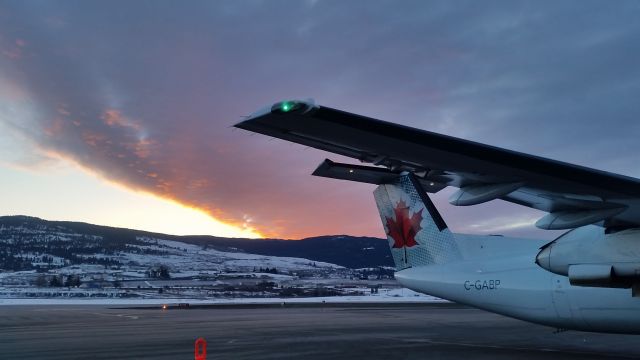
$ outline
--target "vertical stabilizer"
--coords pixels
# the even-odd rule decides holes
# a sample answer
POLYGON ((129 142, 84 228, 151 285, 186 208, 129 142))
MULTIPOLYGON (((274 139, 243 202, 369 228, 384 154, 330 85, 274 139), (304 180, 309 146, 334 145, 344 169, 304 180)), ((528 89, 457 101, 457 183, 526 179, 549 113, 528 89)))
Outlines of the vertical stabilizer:
POLYGON ((462 257, 452 234, 416 177, 410 173, 399 175, 393 182, 380 185, 374 190, 374 195, 385 231, 390 245, 393 258, 398 270, 411 267, 445 263, 462 259, 462 257))

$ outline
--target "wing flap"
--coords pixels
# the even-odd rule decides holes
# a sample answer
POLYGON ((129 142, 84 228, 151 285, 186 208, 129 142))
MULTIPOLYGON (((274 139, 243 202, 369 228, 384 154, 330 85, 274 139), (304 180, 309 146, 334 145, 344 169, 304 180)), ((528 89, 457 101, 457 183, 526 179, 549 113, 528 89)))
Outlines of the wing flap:
MULTIPOLYGON (((326 158, 311 175, 317 176, 351 181, 367 183, 378 185, 391 183, 397 180, 401 173, 395 172, 385 168, 357 165, 340 163, 334 162, 326 158)), ((435 193, 446 187, 446 184, 438 183, 418 178, 424 190, 430 193, 435 193)))
POLYGON ((397 179, 399 174, 384 168, 379 168, 367 166, 344 164, 334 162, 326 158, 325 161, 320 164, 312 174, 312 175, 330 178, 353 181, 379 185, 385 183, 390 183, 397 179))

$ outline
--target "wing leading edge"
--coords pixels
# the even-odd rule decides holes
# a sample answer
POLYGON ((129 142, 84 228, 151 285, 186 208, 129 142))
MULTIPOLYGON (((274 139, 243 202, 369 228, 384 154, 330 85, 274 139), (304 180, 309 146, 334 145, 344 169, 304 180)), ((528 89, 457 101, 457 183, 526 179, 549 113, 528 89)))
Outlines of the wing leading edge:
POLYGON ((235 125, 236 127, 350 157, 376 166, 349 165, 326 161, 315 171, 314 175, 372 183, 382 183, 404 171, 415 173, 428 191, 436 192, 447 186, 458 187, 458 191, 451 196, 450 203, 460 206, 472 205, 498 199, 549 212, 535 224, 542 229, 569 229, 593 223, 611 229, 640 226, 640 180, 633 178, 496 147, 375 119, 301 101, 286 101, 274 105, 235 125))

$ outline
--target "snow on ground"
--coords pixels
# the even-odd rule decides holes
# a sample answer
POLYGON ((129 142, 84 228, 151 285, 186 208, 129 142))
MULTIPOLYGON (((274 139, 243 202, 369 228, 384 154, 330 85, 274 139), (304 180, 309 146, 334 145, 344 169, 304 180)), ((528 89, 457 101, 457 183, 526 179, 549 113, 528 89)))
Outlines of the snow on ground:
POLYGON ((296 277, 291 275, 279 274, 266 273, 254 272, 248 272, 244 273, 240 272, 235 272, 237 273, 233 273, 229 274, 235 277, 261 278, 273 280, 291 280, 296 279, 296 277))
POLYGON ((342 269, 343 267, 333 264, 300 258, 267 256, 240 252, 231 252, 221 251, 196 245, 169 240, 145 237, 137 237, 146 245, 129 245, 130 248, 136 248, 142 250, 152 251, 152 253, 121 252, 114 258, 125 264, 132 263, 142 266, 151 266, 159 264, 169 265, 174 270, 179 269, 183 271, 195 271, 210 270, 215 267, 219 269, 230 268, 245 271, 255 268, 275 268, 279 271, 287 271, 333 269, 342 269))
POLYGON ((289 304, 307 303, 311 304, 332 303, 440 303, 449 301, 431 296, 417 293, 407 289, 389 289, 388 292, 368 295, 356 296, 315 297, 293 298, 246 298, 224 299, 193 299, 175 298, 153 299, 118 299, 110 298, 88 299, 63 299, 59 298, 45 299, 21 299, 17 298, 5 299, 0 299, 0 306, 7 305, 156 305, 186 303, 195 305, 216 304, 289 304))
POLYGON ((146 278, 146 274, 142 271, 123 271, 122 274, 123 277, 134 278, 146 278))
POLYGON ((166 250, 163 248, 171 248, 184 251, 184 250, 196 252, 202 248, 201 246, 182 242, 145 237, 138 237, 137 239, 148 243, 157 245, 159 250, 166 250))
POLYGON ((29 271, 25 271, 5 272, 0 272, 0 280, 4 278, 18 277, 29 276, 36 274, 36 270, 27 270, 29 271))
POLYGON ((23 252, 14 254, 14 256, 20 258, 31 259, 35 262, 43 263, 43 257, 47 257, 51 258, 51 263, 55 265, 61 265, 65 263, 65 258, 59 257, 51 254, 45 253, 39 253, 23 252))

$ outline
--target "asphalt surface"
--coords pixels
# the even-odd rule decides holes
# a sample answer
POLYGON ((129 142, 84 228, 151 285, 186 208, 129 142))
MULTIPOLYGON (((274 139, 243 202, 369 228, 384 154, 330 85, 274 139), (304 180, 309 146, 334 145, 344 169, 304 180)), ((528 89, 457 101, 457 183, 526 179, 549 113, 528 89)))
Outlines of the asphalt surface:
POLYGON ((554 329, 522 322, 466 307, 434 305, 398 305, 326 306, 218 307, 162 310, 158 308, 146 309, 109 308, 105 306, 0 306, 0 359, 194 359, 194 339, 202 336, 207 342, 207 359, 489 359, 571 359, 640 358, 640 336, 572 332, 554 333, 554 329))

